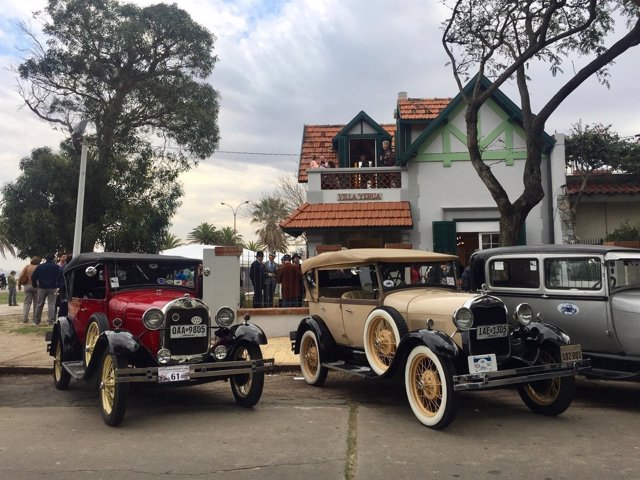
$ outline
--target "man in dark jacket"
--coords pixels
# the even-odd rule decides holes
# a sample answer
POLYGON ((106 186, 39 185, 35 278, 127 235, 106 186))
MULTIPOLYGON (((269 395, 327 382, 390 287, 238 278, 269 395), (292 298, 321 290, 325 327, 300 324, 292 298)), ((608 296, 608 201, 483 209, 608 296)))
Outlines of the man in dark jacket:
POLYGON ((58 288, 58 278, 60 267, 54 263, 55 254, 50 253, 45 256, 45 262, 38 265, 32 274, 31 278, 33 287, 37 292, 36 296, 37 300, 34 318, 34 325, 40 324, 45 301, 47 301, 48 315, 48 324, 51 325, 55 322, 56 310, 56 296, 58 288))
POLYGON ((263 294, 265 279, 265 272, 263 262, 264 255, 262 251, 258 251, 256 254, 256 260, 251 265, 249 273, 249 276, 252 282, 254 291, 253 302, 253 308, 259 308, 263 307, 263 294))

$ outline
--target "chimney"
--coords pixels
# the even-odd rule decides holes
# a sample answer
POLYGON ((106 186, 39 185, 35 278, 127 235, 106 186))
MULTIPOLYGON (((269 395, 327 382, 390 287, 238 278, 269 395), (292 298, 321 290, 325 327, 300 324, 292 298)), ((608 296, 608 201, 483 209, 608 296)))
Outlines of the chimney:
POLYGON ((398 93, 398 100, 407 100, 408 96, 406 91, 402 91, 398 93))

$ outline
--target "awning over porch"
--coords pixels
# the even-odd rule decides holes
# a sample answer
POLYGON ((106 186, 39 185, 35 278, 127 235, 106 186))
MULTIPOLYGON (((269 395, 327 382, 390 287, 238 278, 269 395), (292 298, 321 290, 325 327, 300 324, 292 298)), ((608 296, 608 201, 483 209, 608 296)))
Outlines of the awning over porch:
POLYGON ((365 202, 323 203, 315 204, 305 203, 279 224, 285 233, 294 236, 298 236, 304 232, 311 230, 368 228, 413 228, 413 222, 410 209, 410 203, 406 200, 396 202, 365 202))

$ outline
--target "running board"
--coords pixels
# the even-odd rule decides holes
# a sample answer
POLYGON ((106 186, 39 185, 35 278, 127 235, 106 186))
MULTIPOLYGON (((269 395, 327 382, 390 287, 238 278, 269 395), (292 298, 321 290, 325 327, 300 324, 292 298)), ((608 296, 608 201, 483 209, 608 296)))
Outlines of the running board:
POLYGON ((80 360, 81 361, 74 361, 62 362, 62 366, 74 379, 79 380, 84 379, 85 371, 84 363, 80 360))
POLYGON ((595 368, 591 368, 582 373, 586 378, 591 379, 617 380, 624 381, 634 381, 640 379, 640 372, 636 372, 632 373, 623 371, 618 371, 603 369, 595 368))
POLYGON ((373 372, 369 367, 357 365, 349 364, 343 361, 335 361, 337 362, 323 363, 321 365, 329 369, 343 372, 369 379, 378 378, 378 375, 373 372))

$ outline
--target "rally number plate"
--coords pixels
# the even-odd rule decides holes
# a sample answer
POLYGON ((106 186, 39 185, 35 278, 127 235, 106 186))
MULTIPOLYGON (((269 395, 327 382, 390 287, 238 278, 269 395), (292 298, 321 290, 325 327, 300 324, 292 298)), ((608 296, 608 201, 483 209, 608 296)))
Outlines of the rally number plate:
POLYGON ((189 372, 189 365, 175 365, 177 366, 158 367, 158 382, 161 383, 173 382, 189 380, 190 379, 189 372))
POLYGON ((470 373, 484 373, 493 371, 497 371, 497 362, 495 354, 485 354, 481 355, 476 355, 468 356, 468 367, 470 373))
POLYGON ((561 362, 570 362, 582 360, 582 354, 581 345, 564 345, 560 347, 561 362))

